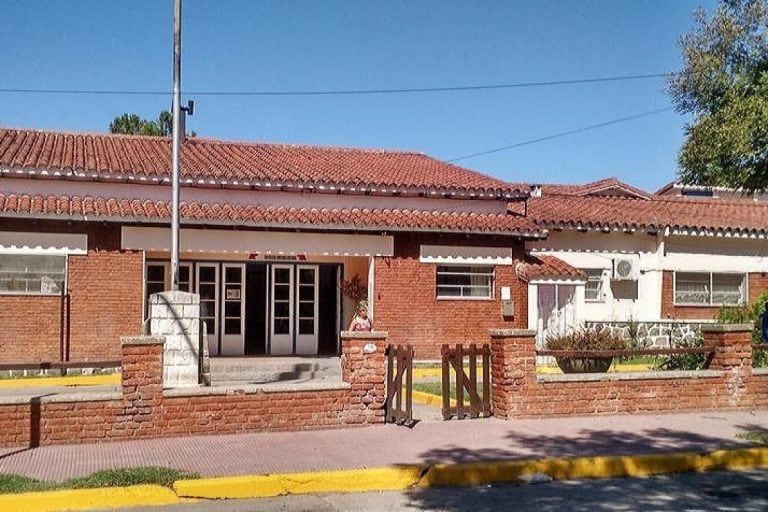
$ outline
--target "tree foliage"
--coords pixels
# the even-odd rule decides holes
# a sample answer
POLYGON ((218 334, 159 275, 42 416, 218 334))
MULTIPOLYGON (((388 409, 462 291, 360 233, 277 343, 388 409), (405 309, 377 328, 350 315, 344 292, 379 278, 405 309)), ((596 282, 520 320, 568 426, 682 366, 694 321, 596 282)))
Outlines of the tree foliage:
POLYGON ((680 41, 684 64, 682 70, 672 74, 666 87, 679 112, 693 115, 693 121, 686 126, 686 138, 679 155, 680 177, 682 182, 710 186, 723 186, 743 189, 747 191, 763 191, 768 189, 768 0, 723 0, 711 16, 701 9, 695 13, 695 29, 680 41))
POLYGON ((156 120, 148 120, 140 118, 138 115, 134 114, 125 113, 115 118, 110 124, 109 128, 111 133, 138 135, 161 136, 169 136, 172 132, 173 117, 171 113, 167 111, 162 111, 156 120))

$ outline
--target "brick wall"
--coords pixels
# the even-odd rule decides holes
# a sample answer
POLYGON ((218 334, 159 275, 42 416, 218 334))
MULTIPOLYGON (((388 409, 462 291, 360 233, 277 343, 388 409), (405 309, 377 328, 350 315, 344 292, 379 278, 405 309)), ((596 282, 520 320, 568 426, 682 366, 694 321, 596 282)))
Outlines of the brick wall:
MULTIPOLYGON (((662 281, 662 290, 661 313, 662 318, 685 319, 713 319, 717 317, 719 307, 697 306, 679 306, 674 304, 674 272, 670 271, 664 271, 662 281)), ((768 290, 768 274, 764 273, 750 273, 748 276, 748 299, 750 303, 757 299, 762 292, 768 290)))
POLYGON ((384 423, 385 333, 359 333, 344 337, 342 345, 342 374, 347 386, 341 385, 337 388, 272 392, 245 393, 241 391, 216 392, 213 388, 201 388, 201 395, 184 389, 182 396, 164 394, 162 385, 163 355, 162 339, 151 337, 125 338, 122 347, 122 391, 114 398, 86 401, 84 396, 69 402, 53 402, 45 397, 30 403, 0 405, 0 446, 35 446, 188 435, 311 429, 384 423), (376 347, 373 353, 366 353, 363 347, 369 343, 376 347))
POLYGON ((25 296, 0 296, 0 325, 4 326, 0 339, 0 363, 21 363, 59 360, 62 341, 69 350, 69 359, 73 361, 88 361, 120 359, 119 336, 138 333, 142 319, 143 256, 140 252, 120 251, 120 226, 89 223, 71 223, 52 221, 21 222, 16 219, 1 219, 0 230, 75 233, 88 234, 88 256, 70 256, 68 260, 68 296, 62 301, 61 297, 25 296))
POLYGON ((576 415, 665 412, 765 407, 768 403, 768 375, 753 375, 752 370, 750 328, 729 332, 730 325, 721 331, 707 331, 718 327, 704 328, 706 344, 714 350, 709 368, 713 372, 701 372, 698 377, 671 376, 666 378, 655 372, 627 379, 617 380, 587 376, 536 376, 535 341, 533 331, 517 330, 498 330, 492 336, 492 377, 494 414, 500 418, 545 417, 576 415))
POLYGON ((515 259, 523 259, 524 243, 509 237, 440 236, 421 234, 397 234, 394 240, 394 258, 378 257, 375 262, 374 311, 375 328, 389 331, 391 343, 413 343, 416 358, 439 358, 442 343, 480 343, 487 338, 488 329, 499 326, 522 328, 527 325, 527 285, 517 278, 514 265, 496 266, 494 300, 449 300, 436 298, 436 265, 419 263, 420 245, 448 245, 512 247, 515 259), (502 317, 500 294, 501 286, 510 286, 515 304, 515 313, 513 318, 502 317))

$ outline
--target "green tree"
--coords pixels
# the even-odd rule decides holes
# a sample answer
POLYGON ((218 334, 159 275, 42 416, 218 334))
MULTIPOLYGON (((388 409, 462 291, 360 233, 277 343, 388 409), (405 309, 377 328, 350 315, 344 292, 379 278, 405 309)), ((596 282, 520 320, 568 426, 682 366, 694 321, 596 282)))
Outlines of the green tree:
POLYGON ((679 154, 680 180, 686 183, 737 188, 747 191, 763 191, 768 189, 768 0, 723 0, 710 17, 704 10, 698 10, 695 15, 696 28, 680 40, 684 67, 670 76, 666 89, 680 113, 693 115, 693 121, 686 126, 686 139, 679 154))
POLYGON ((173 117, 169 111, 161 111, 157 120, 148 120, 140 118, 138 115, 125 113, 115 118, 110 124, 109 128, 111 133, 157 136, 168 136, 172 135, 173 117))

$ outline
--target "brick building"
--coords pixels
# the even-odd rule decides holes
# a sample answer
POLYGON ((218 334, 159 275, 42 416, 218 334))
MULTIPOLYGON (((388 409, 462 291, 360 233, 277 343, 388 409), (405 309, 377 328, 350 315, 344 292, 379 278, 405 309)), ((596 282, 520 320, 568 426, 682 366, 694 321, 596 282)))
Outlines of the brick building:
POLYGON ((753 303, 768 287, 768 203, 747 198, 729 197, 699 197, 650 194, 612 178, 582 185, 545 185, 537 188, 527 205, 529 215, 548 235, 546 240, 527 242, 528 257, 554 259, 571 268, 553 272, 534 267, 530 277, 523 276, 529 284, 529 327, 538 330, 540 340, 550 331, 577 325, 608 327, 625 337, 634 328, 634 337, 650 344, 664 346, 693 336, 702 325, 713 322, 721 306, 740 306, 753 303))
MULTIPOLYGON (((340 336, 353 314, 355 300, 343 293, 341 284, 361 283, 376 329, 390 331, 390 341, 414 343, 417 357, 436 357, 440 343, 483 341, 489 328, 527 326, 527 287, 515 274, 515 265, 523 259, 524 243, 546 235, 527 215, 507 206, 528 200, 528 190, 418 153, 274 144, 226 142, 193 138, 183 143, 181 167, 181 289, 199 293, 211 355, 294 355, 339 354, 340 336)), ((120 355, 119 336, 138 334, 146 317, 148 295, 169 288, 171 143, 167 138, 0 129, 0 326, 0 363, 113 360, 120 355)))

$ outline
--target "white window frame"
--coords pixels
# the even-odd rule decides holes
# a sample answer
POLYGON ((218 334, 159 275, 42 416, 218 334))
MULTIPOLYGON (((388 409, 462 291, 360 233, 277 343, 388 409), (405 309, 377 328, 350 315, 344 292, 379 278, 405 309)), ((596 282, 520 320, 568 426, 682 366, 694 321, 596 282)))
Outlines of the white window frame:
POLYGON ((605 285, 604 270, 600 268, 589 268, 583 270, 587 275, 587 279, 585 282, 585 302, 590 303, 605 303, 605 294, 604 287, 605 285), (598 297, 594 299, 588 298, 589 282, 598 282, 598 279, 592 279, 598 276, 590 276, 590 272, 597 274, 599 272, 599 280, 598 297))
POLYGON ((749 291, 749 274, 744 272, 726 272, 696 271, 681 270, 673 272, 673 306, 696 307, 734 307, 744 305, 748 303, 749 291), (709 303, 699 303, 677 302, 677 277, 678 273, 683 274, 709 274, 709 303), (740 301, 736 304, 717 303, 713 302, 713 275, 737 275, 742 276, 742 292, 740 301))
MULTIPOLYGON (((435 291, 437 300, 458 300, 483 301, 494 300, 495 296, 495 285, 496 281, 495 274, 495 266, 489 265, 463 264, 457 265, 440 264, 436 265, 435 280, 435 291), (449 295, 440 295, 440 287, 459 287, 462 291, 465 287, 464 285, 442 285, 438 284, 438 277, 446 272, 441 272, 441 269, 450 268, 462 268, 464 267, 488 269, 490 271, 483 273, 461 272, 454 272, 448 273, 454 275, 466 275, 470 276, 477 275, 490 276, 489 291, 489 296, 467 296, 459 295, 455 296, 449 295)), ((474 287, 469 284, 467 287, 474 287)))
POLYGON ((68 271, 69 255, 60 253, 30 252, 4 252, 0 252, 0 257, 5 256, 39 256, 60 257, 64 257, 64 264, 62 284, 58 292, 53 293, 40 291, 1 290, 0 291, 0 296, 28 296, 51 297, 59 297, 63 294, 67 294, 68 284, 68 271))

